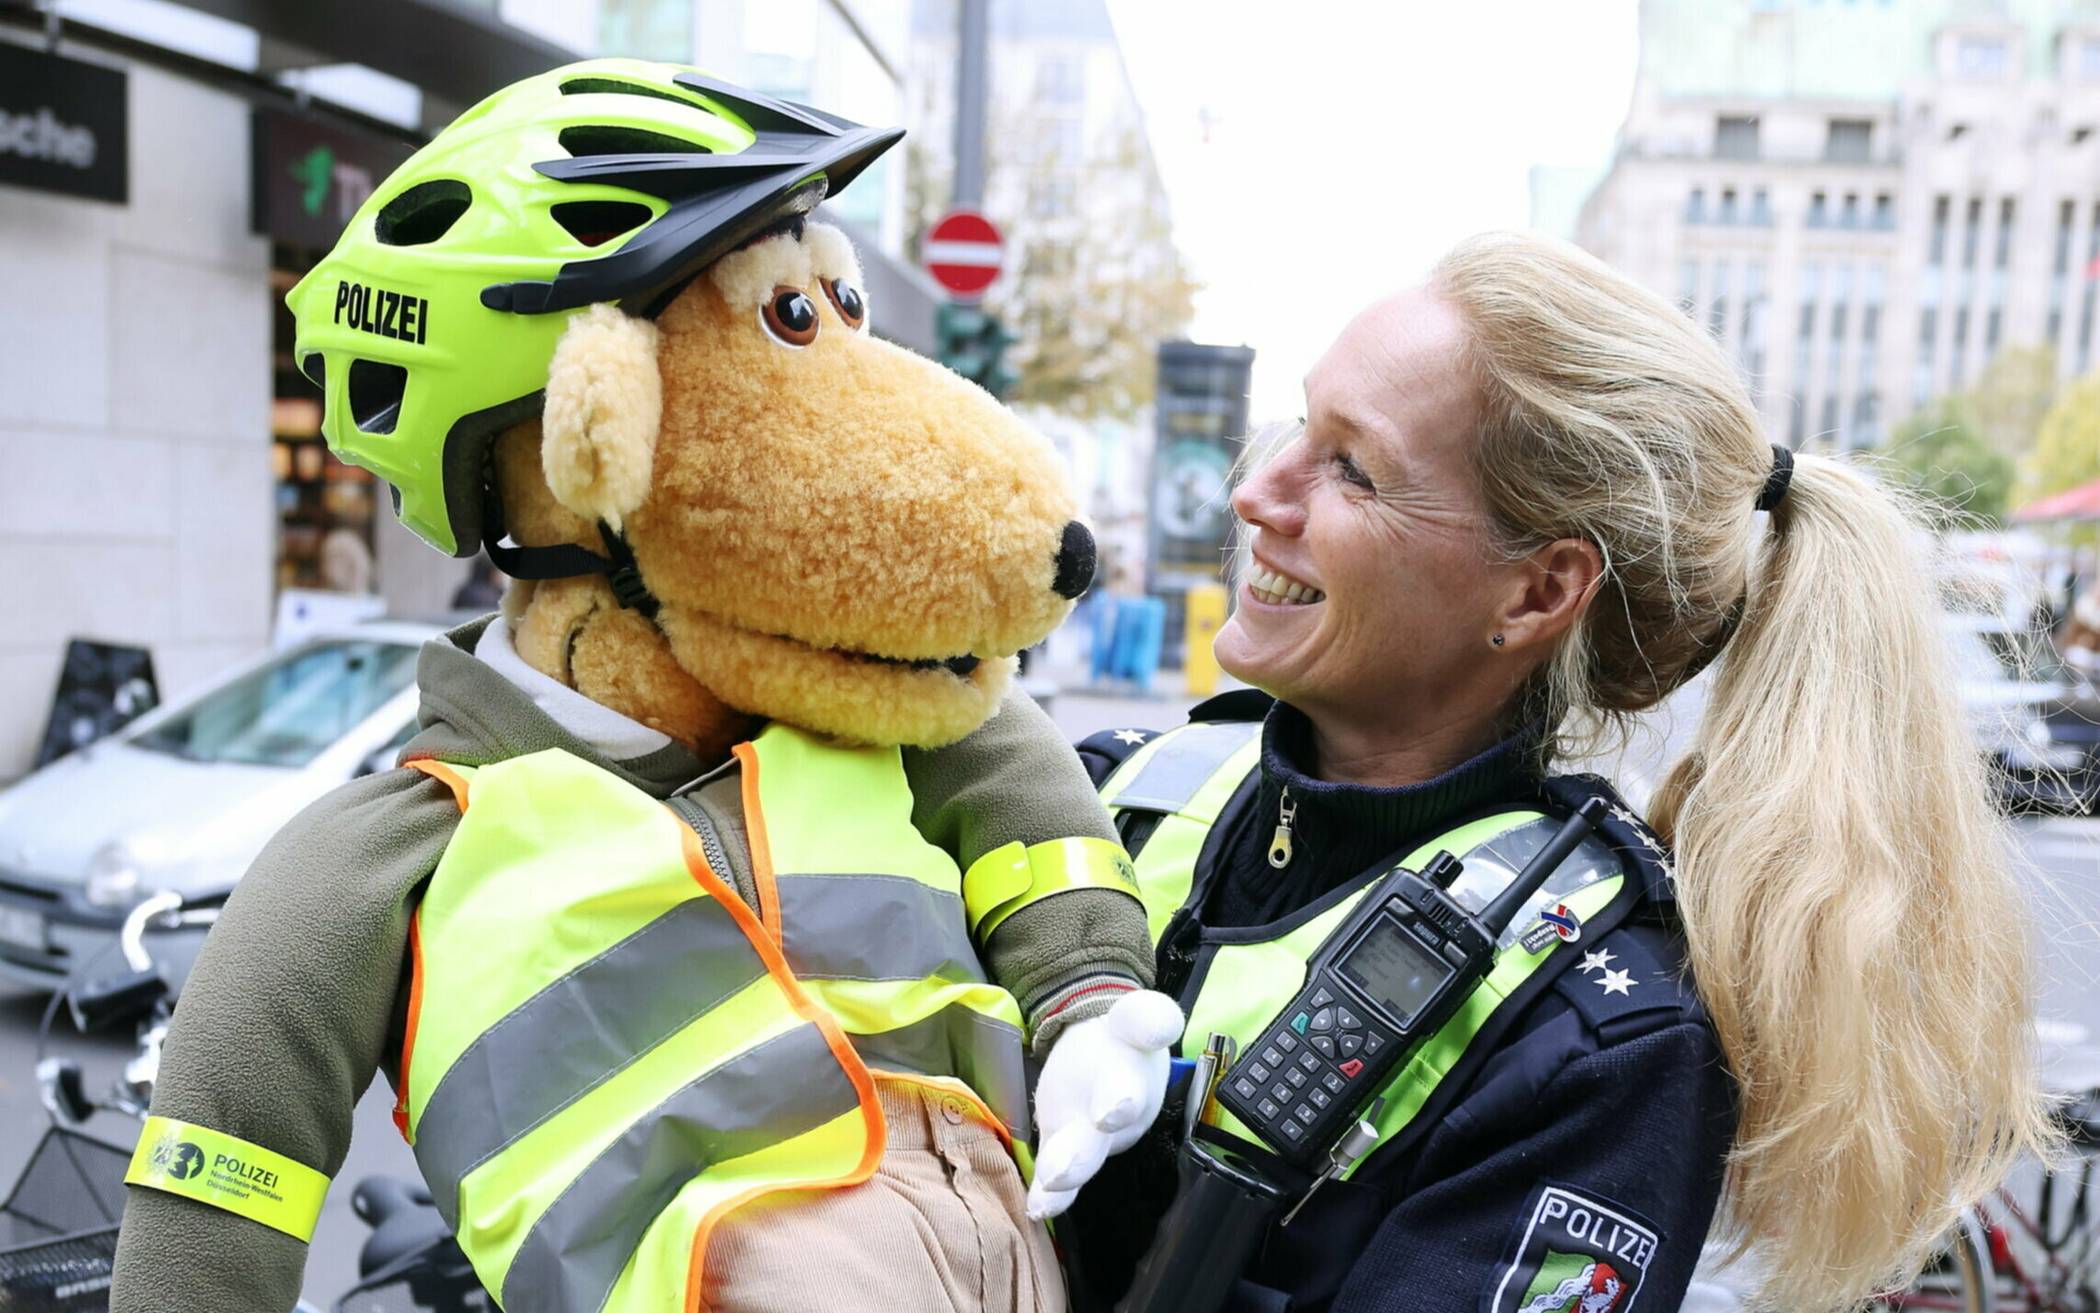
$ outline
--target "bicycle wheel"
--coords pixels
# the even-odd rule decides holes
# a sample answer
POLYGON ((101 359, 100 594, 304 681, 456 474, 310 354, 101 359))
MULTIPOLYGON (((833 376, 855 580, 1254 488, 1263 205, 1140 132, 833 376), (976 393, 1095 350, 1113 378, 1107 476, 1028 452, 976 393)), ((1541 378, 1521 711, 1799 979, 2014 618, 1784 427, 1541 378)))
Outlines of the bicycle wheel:
POLYGON ((1963 1212, 1937 1252, 1907 1289, 1884 1295, 1874 1307, 1892 1313, 1931 1310, 1952 1313, 1995 1313, 1996 1305, 1993 1283, 1993 1270, 1984 1219, 1972 1208, 1963 1212))

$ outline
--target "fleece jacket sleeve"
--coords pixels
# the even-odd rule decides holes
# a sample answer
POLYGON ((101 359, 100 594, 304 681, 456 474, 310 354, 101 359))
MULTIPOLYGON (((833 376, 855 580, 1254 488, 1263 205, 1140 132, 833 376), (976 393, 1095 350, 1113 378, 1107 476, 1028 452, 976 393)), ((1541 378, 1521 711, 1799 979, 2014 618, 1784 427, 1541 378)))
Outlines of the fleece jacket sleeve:
POLYGON ((1724 1160, 1735 1128, 1733 1086, 1709 1027, 1691 1020, 1572 1059, 1547 1083, 1521 1122, 1479 1126, 1462 1105, 1428 1140, 1406 1192, 1347 1271, 1331 1313, 1516 1313, 1526 1292, 1581 1273, 1621 1283, 1615 1308, 1676 1309, 1683 1298, 1719 1200, 1724 1160), (1610 1278, 1587 1265, 1598 1259, 1616 1271, 1610 1278), (1623 1224, 1606 1226, 1596 1219, 1614 1216, 1623 1224))
MULTIPOLYGON (((402 768, 353 781, 306 808, 268 844, 232 895, 183 989, 165 1048, 151 1111, 254 1142, 332 1176, 340 1169, 349 1143, 354 1106, 378 1068, 395 1064, 387 1043, 398 1042, 410 895, 433 870, 459 818, 450 790, 420 773, 402 768)), ((251 1220, 174 1195, 132 1186, 120 1232, 111 1313, 285 1313, 300 1295, 306 1244, 251 1220)))
MULTIPOLYGON (((1012 688, 993 717, 964 740, 941 749, 905 749, 904 764, 915 800, 913 820, 923 836, 952 854, 965 871, 982 855, 1013 841, 1028 845, 1071 836, 1116 840, 1113 825, 1078 757, 1047 715, 1025 693, 1012 688)), ((1010 916, 996 928, 984 950, 990 975, 1017 998, 1028 1021, 1033 1051, 1043 1054, 1065 1026, 1101 1013, 1124 992, 1153 982, 1153 955, 1142 906, 1134 897, 1111 890, 1083 889, 1044 899, 1010 916)))

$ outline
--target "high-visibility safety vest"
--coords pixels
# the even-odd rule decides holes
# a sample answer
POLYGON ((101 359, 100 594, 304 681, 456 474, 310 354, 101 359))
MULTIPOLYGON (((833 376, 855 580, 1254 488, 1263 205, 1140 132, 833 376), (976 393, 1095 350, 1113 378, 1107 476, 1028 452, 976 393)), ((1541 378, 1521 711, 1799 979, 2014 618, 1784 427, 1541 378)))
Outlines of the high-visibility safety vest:
MULTIPOLYGON (((550 750, 479 768, 412 762, 452 787, 463 814, 411 920, 413 973, 396 1114, 437 1203, 477 1273, 508 1313, 693 1309, 699 1305, 707 1238, 719 1217, 766 1192, 858 1184, 874 1171, 886 1141, 873 1081, 911 1080, 958 1096, 1021 1155, 1027 1124, 1020 1007, 979 966, 956 862, 917 834, 898 749, 851 748, 777 724, 736 748, 758 907, 747 907, 707 856, 714 843, 663 802, 573 755, 550 750)), ((1002 889, 1006 901, 1026 901, 1026 860, 1018 888, 1002 889)))
MULTIPOLYGON (((1377 1118, 1382 1153, 1406 1143, 1437 1095, 1460 1084, 1449 1079, 1470 1053, 1479 1056, 1569 961, 1570 946, 1557 937, 1533 952, 1517 942, 1547 908, 1565 907, 1581 920, 1581 937, 1591 939, 1618 925, 1638 900, 1639 890, 1610 846, 1592 835, 1565 860, 1500 938, 1496 963, 1454 1016, 1390 1075, 1379 1089, 1351 1096, 1368 1105, 1374 1093, 1386 1100, 1377 1118)), ((1147 814, 1154 824, 1133 859, 1155 946, 1180 924, 1200 894, 1197 873, 1218 820, 1238 793, 1255 786, 1259 771, 1260 721, 1196 722, 1161 734, 1130 755, 1102 784, 1101 795, 1122 828, 1131 814, 1147 814)), ((1247 928, 1201 932, 1182 1002, 1189 1016, 1180 1051, 1198 1053, 1213 1031, 1231 1035, 1243 1054, 1303 987, 1310 959, 1391 866, 1380 866, 1345 891, 1319 900, 1256 936, 1247 928)), ((1449 892, 1476 912, 1501 892, 1558 827, 1561 820, 1534 810, 1513 809, 1479 817, 1424 842, 1396 864, 1417 872, 1441 850, 1460 858, 1465 868, 1449 892)), ((1220 1130, 1255 1141, 1252 1131, 1220 1106, 1220 1130)))

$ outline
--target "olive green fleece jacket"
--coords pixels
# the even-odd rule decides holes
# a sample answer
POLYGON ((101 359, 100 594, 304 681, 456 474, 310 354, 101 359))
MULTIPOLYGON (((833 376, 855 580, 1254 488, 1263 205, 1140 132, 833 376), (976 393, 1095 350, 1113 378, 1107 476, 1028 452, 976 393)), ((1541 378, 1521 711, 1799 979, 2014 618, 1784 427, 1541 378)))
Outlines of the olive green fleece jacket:
MULTIPOLYGON (((377 1071, 394 1081, 406 1013, 409 915, 460 818, 448 787, 405 767, 353 781, 306 808, 271 841, 238 886, 188 978, 167 1041, 151 1110, 265 1146, 333 1176, 345 1159, 355 1104, 377 1071)), ((994 847, 1078 835, 1116 837, 1081 764, 1041 710, 1016 691, 982 727, 956 745, 902 753, 918 830, 965 868, 994 847)), ((554 747, 583 758, 680 809, 703 808, 722 836, 736 887, 750 899, 750 860, 734 771, 685 789, 716 766, 673 744, 631 760, 611 761, 557 724, 523 691, 471 654, 485 621, 426 644, 418 665, 422 728, 402 754, 481 766, 554 747)), ((235 1214, 143 1187, 131 1187, 117 1253, 111 1313, 285 1313, 300 1295, 306 1244, 235 1214)), ((1039 1054, 1062 1026, 1105 1010, 1113 991, 1077 998, 1088 983, 1110 977, 1150 985, 1152 955, 1142 910, 1133 899, 1110 891, 1081 890, 1043 901, 1006 919, 985 948, 987 972, 1020 1000, 1039 1054)))

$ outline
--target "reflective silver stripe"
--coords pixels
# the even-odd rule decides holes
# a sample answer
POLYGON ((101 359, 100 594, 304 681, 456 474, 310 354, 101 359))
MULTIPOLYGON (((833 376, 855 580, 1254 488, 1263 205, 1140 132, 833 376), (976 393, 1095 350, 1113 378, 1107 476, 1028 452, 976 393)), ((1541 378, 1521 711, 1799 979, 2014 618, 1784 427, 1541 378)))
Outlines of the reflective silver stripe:
POLYGON ((1515 826, 1477 846, 1464 857, 1468 861, 1490 860, 1507 867, 1512 876, 1536 855, 1559 829, 1561 822, 1549 816, 1539 816, 1515 826))
MULTIPOLYGON (((1561 820, 1551 817, 1538 817, 1518 824, 1460 855, 1464 868, 1449 892, 1467 909, 1478 912, 1502 892, 1559 828, 1561 820)), ((1536 925, 1538 910, 1602 880, 1621 873, 1621 863, 1609 845, 1594 835, 1584 839, 1550 874, 1528 908, 1513 918, 1498 940, 1498 949, 1508 948, 1536 925)))
POLYGON ((798 976, 811 979, 919 980, 934 976, 956 982, 983 983, 986 979, 967 930, 962 898, 907 877, 880 875, 781 875, 776 881, 780 905, 783 952, 798 976))
POLYGON ((712 897, 695 897, 675 907, 543 989, 475 1039, 441 1077, 416 1124, 415 1154, 441 1214, 456 1228, 458 1184, 481 1163, 765 973, 763 962, 726 911, 712 897))
POLYGON ((970 1085, 1015 1136, 1025 1139, 1030 1133, 1023 1042, 1019 1028, 957 1004, 917 1022, 885 1032, 848 1035, 858 1053, 869 1065, 922 1074, 955 1076, 970 1085))
POLYGON ((817 1027, 803 1024, 745 1052, 701 1076, 645 1115, 594 1159, 533 1224, 504 1278, 502 1304, 507 1313, 594 1313, 601 1309, 648 1227, 690 1181, 712 1167, 811 1130, 854 1109, 859 1097, 817 1027))
MULTIPOLYGON (((807 979, 850 979, 909 982, 930 979, 983 984, 986 978, 965 926, 962 898, 906 877, 875 875, 796 875, 777 877, 785 955, 798 976, 807 979)), ((1029 1124, 1021 1031, 1011 1024, 959 1004, 908 1025, 873 1034, 848 1034, 857 1052, 871 1064, 920 1074, 954 1076, 969 1084, 1015 1134, 1025 1136, 1029 1124)))
POLYGON ((1131 783, 1117 792, 1108 805, 1120 808, 1139 808, 1170 813, 1182 810, 1225 762, 1261 731, 1261 722, 1196 723, 1170 732, 1131 783))

